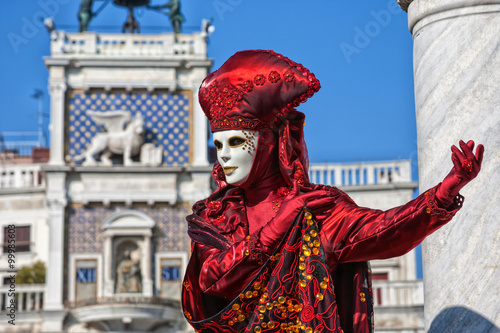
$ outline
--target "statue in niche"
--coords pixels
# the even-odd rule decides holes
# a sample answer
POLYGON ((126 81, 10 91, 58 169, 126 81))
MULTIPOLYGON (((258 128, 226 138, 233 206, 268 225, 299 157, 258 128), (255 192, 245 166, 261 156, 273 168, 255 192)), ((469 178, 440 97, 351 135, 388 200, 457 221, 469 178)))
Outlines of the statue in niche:
POLYGON ((169 16, 170 21, 175 34, 179 34, 182 32, 181 25, 185 20, 185 19, 181 12, 181 7, 180 0, 171 0, 167 3, 162 5, 156 6, 152 6, 148 5, 147 8, 159 11, 169 16), (166 11, 161 10, 166 8, 171 9, 166 11))
POLYGON ((98 133, 92 138, 90 147, 82 154, 70 159, 75 160, 85 159, 82 165, 87 166, 102 165, 111 166, 112 162, 110 158, 112 154, 116 154, 123 155, 123 165, 128 166, 133 164, 132 156, 139 154, 144 141, 143 137, 144 127, 144 117, 139 114, 132 118, 129 111, 113 111, 103 112, 87 111, 87 113, 97 125, 103 125, 108 132, 98 133), (102 153, 100 157, 100 162, 99 164, 93 156, 102 153), (129 122, 125 128, 124 125, 129 122))
POLYGON ((119 263, 116 270, 116 293, 131 293, 142 292, 141 275, 140 263, 131 259, 131 250, 125 250, 123 254, 123 259, 119 263))

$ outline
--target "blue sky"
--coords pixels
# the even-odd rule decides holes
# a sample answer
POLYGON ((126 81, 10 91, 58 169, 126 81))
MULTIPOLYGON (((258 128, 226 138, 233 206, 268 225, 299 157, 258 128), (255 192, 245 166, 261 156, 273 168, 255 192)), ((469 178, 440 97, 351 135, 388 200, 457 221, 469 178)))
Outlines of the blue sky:
MULTIPOLYGON (((326 0, 307 1, 289 0, 264 1, 224 0, 183 0, 182 11, 186 18, 184 32, 199 30, 202 18, 213 19, 215 30, 209 41, 209 56, 214 59, 214 70, 235 52, 244 49, 273 49, 308 67, 321 80, 322 90, 298 109, 306 114, 306 136, 311 162, 373 161, 399 159, 416 159, 416 129, 414 111, 412 58, 412 39, 407 27, 407 14, 399 9, 395 0, 360 0, 356 1, 326 0)), ((0 131, 37 131, 37 101, 31 97, 36 88, 45 91, 44 112, 49 113, 47 85, 48 72, 41 58, 49 55, 49 35, 36 18, 43 16, 54 16, 57 29, 75 32, 78 28, 77 14, 79 7, 79 0, 17 0, 2 2, 0 14, 0 76, 0 92, 1 110, 0 131)), ((105 32, 119 32, 126 17, 126 11, 113 5, 111 1, 91 23, 89 30, 105 32)), ((169 19, 155 12, 140 10, 136 14, 144 32, 157 33, 170 30, 169 19)), ((160 4, 168 0, 152 0, 152 4, 160 4)), ((105 2, 95 0, 95 9, 105 2)), ((48 128, 48 119, 44 119, 44 127, 48 128)))

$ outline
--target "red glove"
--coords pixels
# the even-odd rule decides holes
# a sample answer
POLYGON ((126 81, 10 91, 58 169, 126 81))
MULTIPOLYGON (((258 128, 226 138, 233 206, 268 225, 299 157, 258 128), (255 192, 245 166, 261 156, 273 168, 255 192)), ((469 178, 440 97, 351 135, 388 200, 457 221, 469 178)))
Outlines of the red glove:
POLYGON ((474 143, 471 139, 467 144, 464 141, 460 140, 459 144, 462 151, 454 145, 451 147, 452 155, 453 168, 440 185, 436 192, 436 198, 442 207, 448 207, 452 205, 454 198, 465 185, 477 176, 481 168, 482 159, 483 159, 484 148, 481 144, 477 146, 475 156, 473 152, 474 143))
POLYGON ((260 232, 260 242, 265 252, 269 254, 273 251, 275 247, 281 240, 297 215, 305 206, 314 213, 320 211, 326 207, 333 205, 335 199, 326 192, 320 195, 317 190, 305 193, 301 193, 297 183, 295 183, 293 188, 287 198, 291 198, 283 202, 277 215, 264 226, 260 232))

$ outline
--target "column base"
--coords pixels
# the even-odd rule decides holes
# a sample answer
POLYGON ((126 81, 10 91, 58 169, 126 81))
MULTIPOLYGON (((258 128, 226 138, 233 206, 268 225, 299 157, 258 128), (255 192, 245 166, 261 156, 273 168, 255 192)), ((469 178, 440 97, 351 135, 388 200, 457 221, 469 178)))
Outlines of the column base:
POLYGON ((51 333, 56 332, 63 332, 63 323, 66 316, 67 312, 66 310, 47 310, 43 312, 43 321, 42 328, 41 332, 51 333))

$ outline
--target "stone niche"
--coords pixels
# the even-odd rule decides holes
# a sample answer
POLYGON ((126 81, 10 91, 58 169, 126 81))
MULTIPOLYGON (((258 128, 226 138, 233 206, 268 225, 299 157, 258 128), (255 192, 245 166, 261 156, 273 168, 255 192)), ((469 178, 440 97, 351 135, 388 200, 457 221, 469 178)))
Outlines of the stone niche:
POLYGON ((118 236, 113 238, 113 252, 112 256, 114 269, 112 272, 113 279, 115 283, 114 289, 115 294, 130 293, 142 293, 142 283, 141 246, 143 245, 140 237, 118 236))
POLYGON ((151 273, 152 254, 151 253, 151 242, 152 230, 155 225, 154 221, 150 217, 143 213, 132 210, 126 210, 114 214, 105 220, 102 227, 104 236, 104 297, 119 296, 140 296, 149 297, 153 296, 153 287, 151 273))

